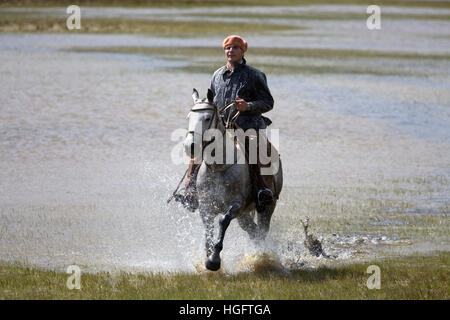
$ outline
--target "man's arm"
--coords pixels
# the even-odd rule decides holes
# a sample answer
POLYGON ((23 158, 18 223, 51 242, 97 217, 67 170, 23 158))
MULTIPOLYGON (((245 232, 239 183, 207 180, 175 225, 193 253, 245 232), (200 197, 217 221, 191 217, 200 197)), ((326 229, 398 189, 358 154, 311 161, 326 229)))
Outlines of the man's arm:
POLYGON ((214 74, 211 80, 210 85, 210 90, 213 92, 213 96, 215 96, 215 92, 214 85, 215 74, 214 74))
POLYGON ((222 69, 222 67, 218 69, 213 73, 213 75, 211 79, 210 85, 210 89, 213 93, 214 97, 216 95, 215 86, 216 77, 220 72, 222 69))
POLYGON ((248 106, 247 114, 261 114, 269 111, 273 109, 274 101, 267 84, 266 75, 262 72, 258 72, 255 76, 255 82, 256 100, 248 102, 248 106))

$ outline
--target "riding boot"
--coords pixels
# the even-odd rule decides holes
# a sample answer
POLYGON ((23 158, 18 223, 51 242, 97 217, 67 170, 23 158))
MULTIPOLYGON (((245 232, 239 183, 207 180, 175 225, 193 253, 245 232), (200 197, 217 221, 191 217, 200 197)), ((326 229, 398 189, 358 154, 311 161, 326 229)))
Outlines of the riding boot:
POLYGON ((257 187, 256 200, 256 208, 259 213, 265 210, 266 206, 271 204, 274 200, 274 195, 272 189, 272 183, 265 180, 273 180, 273 176, 262 177, 260 169, 261 165, 259 162, 256 164, 250 164, 256 183, 257 187))
MULTIPOLYGON (((255 188, 255 196, 256 208, 259 213, 265 210, 266 206, 271 204, 274 200, 274 194, 272 190, 274 190, 273 177, 272 175, 261 175, 261 167, 268 166, 262 164, 260 160, 259 151, 258 149, 257 154, 257 163, 255 164, 249 163, 250 137, 246 136, 245 141, 245 153, 246 159, 249 164, 250 173, 254 182, 255 188)), ((259 134, 257 130, 256 140, 257 142, 257 146, 259 146, 259 134)), ((270 150, 270 141, 267 149, 270 150)))

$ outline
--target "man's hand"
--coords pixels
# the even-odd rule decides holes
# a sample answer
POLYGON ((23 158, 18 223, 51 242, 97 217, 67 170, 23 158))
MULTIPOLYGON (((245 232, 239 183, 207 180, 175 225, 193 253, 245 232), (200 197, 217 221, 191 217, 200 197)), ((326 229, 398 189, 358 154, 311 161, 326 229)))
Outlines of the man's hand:
POLYGON ((237 110, 241 112, 249 110, 248 109, 248 104, 245 100, 240 98, 237 96, 235 103, 237 110))

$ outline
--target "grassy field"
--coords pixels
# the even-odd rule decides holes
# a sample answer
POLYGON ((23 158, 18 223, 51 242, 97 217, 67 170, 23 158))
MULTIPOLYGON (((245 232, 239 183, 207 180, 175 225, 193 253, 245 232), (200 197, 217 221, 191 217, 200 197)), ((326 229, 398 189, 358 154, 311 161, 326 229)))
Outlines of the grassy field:
MULTIPOLYGON (((271 25, 244 23, 239 24, 223 22, 189 21, 149 20, 138 20, 116 19, 111 18, 105 19, 101 18, 91 19, 87 18, 82 20, 81 30, 72 30, 71 33, 110 33, 149 34, 166 37, 173 36, 203 36, 213 34, 221 34, 236 33, 244 30, 248 33, 256 33, 263 34, 268 31, 280 31, 287 30, 300 29, 302 28, 278 25, 271 25)), ((41 32, 64 33, 69 32, 66 27, 66 18, 38 17, 29 17, 22 15, 11 15, 0 13, 0 32, 41 32)))
MULTIPOLYGON (((328 4, 357 5, 371 5, 369 4, 386 5, 424 7, 439 7, 446 8, 450 7, 449 1, 425 1, 395 0, 376 0, 372 1, 360 0, 339 0, 335 1, 325 0, 241 0, 185 0, 78 0, 77 4, 81 6, 118 6, 141 7, 187 7, 210 6, 271 6, 294 5, 328 4)), ((52 6, 68 6, 74 4, 72 0, 0 0, 0 6, 6 7, 27 6, 41 7, 52 6)))
MULTIPOLYGON (((250 48, 246 55, 252 65, 267 73, 274 74, 327 74, 331 73, 342 74, 363 74, 405 76, 412 75, 420 75, 417 71, 405 69, 401 64, 397 67, 391 61, 416 60, 423 64, 430 64, 449 59, 450 55, 429 55, 400 52, 386 52, 362 50, 351 50, 308 48, 280 48, 258 47, 257 49, 250 48), (382 63, 374 65, 368 64, 367 61, 386 61, 391 63, 383 65, 382 63), (313 60, 321 63, 310 63, 313 60)), ((218 46, 210 47, 134 47, 73 47, 69 51, 83 52, 123 54, 153 56, 171 60, 190 61, 189 65, 169 68, 187 72, 206 73, 210 74, 223 63, 223 50, 218 46)))
MULTIPOLYGON (((71 5, 73 1, 60 1, 46 0, 28 1, 24 0, 0 1, 0 32, 44 32, 59 33, 63 32, 80 33, 112 33, 149 34, 159 36, 189 36, 218 34, 243 33, 249 34, 298 30, 302 31, 308 28, 298 26, 278 25, 274 22, 266 23, 264 19, 272 18, 283 20, 295 19, 299 21, 304 20, 335 20, 366 19, 367 15, 364 10, 359 14, 343 11, 329 13, 325 12, 313 13, 276 13, 272 14, 256 13, 242 13, 236 12, 232 14, 233 18, 249 19, 248 23, 237 22, 211 21, 201 21, 203 14, 191 14, 192 17, 198 16, 198 21, 175 21, 161 19, 153 20, 146 20, 115 18, 83 18, 81 30, 68 31, 66 25, 66 15, 60 17, 41 15, 35 12, 21 12, 1 11, 2 8, 17 7, 64 7, 71 5)), ((338 4, 347 5, 351 4, 368 5, 367 1, 359 0, 319 1, 301 0, 261 1, 251 0, 235 1, 231 0, 217 1, 176 0, 172 1, 141 1, 137 0, 121 1, 85 0, 76 2, 82 7, 92 6, 147 7, 172 7, 176 8, 214 6, 242 6, 299 5, 338 4)), ((389 5, 413 7, 427 7, 450 8, 450 2, 440 1, 373 1, 369 4, 389 5)), ((383 17, 388 19, 441 20, 448 20, 449 15, 409 14, 395 14, 383 13, 383 17)), ((208 14, 208 18, 218 18, 225 19, 229 17, 229 13, 208 14)))
MULTIPOLYGON (((240 13, 238 12, 233 14, 233 18, 267 19, 276 19, 299 20, 354 20, 367 19, 367 15, 365 11, 362 11, 358 13, 347 12, 343 10, 339 12, 319 12, 297 13, 275 13, 271 14, 257 13, 240 13)), ((449 20, 450 16, 448 15, 415 14, 404 14, 384 13, 383 11, 382 15, 383 19, 404 19, 427 20, 449 20)), ((217 17, 226 18, 226 15, 221 13, 209 13, 208 17, 217 17)), ((192 16, 202 16, 199 14, 192 14, 192 16)))
POLYGON ((232 274, 202 272, 198 274, 170 274, 124 273, 113 275, 107 273, 81 274, 81 290, 69 290, 66 286, 68 274, 3 263, 0 267, 0 299, 450 299, 449 276, 450 252, 436 252, 431 255, 419 255, 361 263, 355 263, 346 265, 326 266, 311 270, 292 270, 289 274, 271 271, 270 268, 260 268, 253 272, 232 274), (367 280, 370 275, 366 273, 368 266, 373 264, 379 266, 381 274, 381 288, 369 290, 366 285, 367 280))
MULTIPOLYGON (((326 59, 337 58, 348 58, 352 59, 359 58, 376 59, 376 58, 399 59, 439 60, 446 60, 450 59, 450 55, 436 55, 401 52, 383 52, 379 51, 335 49, 307 48, 288 48, 266 47, 257 47, 259 48, 250 54, 266 57, 270 56, 277 57, 322 58, 326 59)), ((219 47, 215 46, 207 47, 166 47, 161 46, 157 47, 101 47, 75 48, 74 51, 85 52, 94 52, 117 53, 130 54, 159 55, 165 57, 169 55, 182 56, 208 56, 215 57, 222 54, 223 50, 219 47)))

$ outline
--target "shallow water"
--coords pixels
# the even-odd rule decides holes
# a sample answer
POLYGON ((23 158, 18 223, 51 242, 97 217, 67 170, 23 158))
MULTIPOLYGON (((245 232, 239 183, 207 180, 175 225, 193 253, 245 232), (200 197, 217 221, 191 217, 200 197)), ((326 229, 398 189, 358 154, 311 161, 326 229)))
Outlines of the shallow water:
MULTIPOLYGON (((183 59, 146 55, 73 52, 72 47, 153 46, 210 46, 221 42, 222 37, 168 38, 128 35, 36 34, 0 34, 0 260, 26 262, 46 268, 61 269, 76 263, 91 271, 109 269, 164 271, 194 271, 203 258, 202 225, 197 214, 188 213, 174 203, 164 204, 187 167, 171 163, 170 153, 175 145, 169 138, 174 129, 185 128, 192 86, 205 93, 212 74, 182 71, 176 67, 190 66, 193 57, 183 59)), ((322 239, 325 251, 336 257, 333 263, 418 251, 449 250, 450 156, 450 124, 449 59, 431 61, 387 59, 381 60, 357 60, 363 66, 385 68, 391 64, 408 71, 409 75, 343 74, 338 73, 314 74, 267 74, 269 86, 276 101, 274 110, 268 114, 280 132, 280 150, 285 174, 284 187, 264 249, 254 247, 233 221, 225 240, 223 255, 225 271, 237 271, 248 256, 263 250, 277 257, 286 268, 312 266, 327 262, 324 258, 311 257, 303 245, 304 235, 299 219, 310 215, 312 232, 322 239)), ((403 21, 386 22, 378 33, 353 28, 359 21, 310 21, 307 32, 248 36, 250 47, 264 46, 275 41, 280 47, 370 49, 389 52, 398 50, 424 54, 450 53, 449 26, 447 21, 403 21)), ((104 14, 134 15, 132 9, 107 9, 104 14)), ((311 10, 332 10, 332 6, 313 6, 311 10)), ((175 10, 168 13, 181 19, 186 14, 175 10)), ((260 12, 276 10, 282 12, 283 8, 256 8, 260 12)), ((227 7, 199 11, 228 12, 227 7)), ((312 58, 308 63, 322 64, 324 60, 312 58)), ((414 13, 428 12, 435 9, 413 9, 414 13)))

